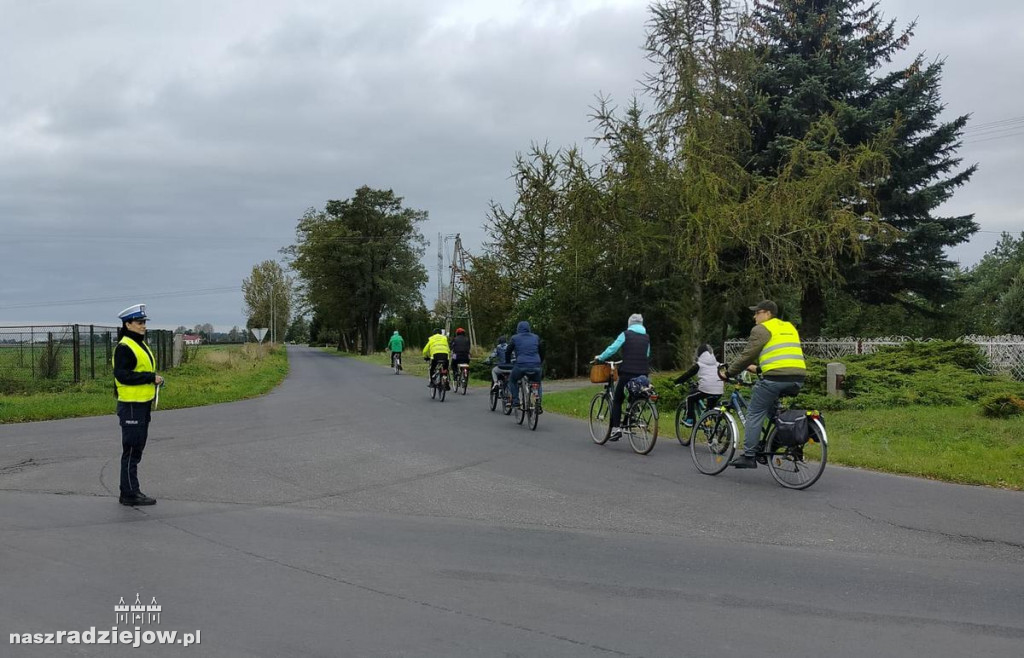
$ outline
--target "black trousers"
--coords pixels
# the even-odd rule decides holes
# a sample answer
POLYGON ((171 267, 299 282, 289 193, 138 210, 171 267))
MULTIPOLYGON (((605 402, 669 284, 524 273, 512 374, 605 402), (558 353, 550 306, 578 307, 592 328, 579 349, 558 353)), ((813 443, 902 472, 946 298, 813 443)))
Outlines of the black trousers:
POLYGON ((623 401, 626 396, 626 387, 631 380, 642 375, 636 374, 624 373, 620 371, 618 374, 618 379, 613 393, 612 408, 610 418, 610 426, 613 428, 619 427, 621 422, 622 408, 623 401))
POLYGON ((147 442, 150 417, 149 404, 118 403, 118 408, 122 437, 122 451, 120 473, 120 495, 125 496, 131 496, 140 492, 140 487, 137 475, 137 468, 142 459, 143 453, 147 442))

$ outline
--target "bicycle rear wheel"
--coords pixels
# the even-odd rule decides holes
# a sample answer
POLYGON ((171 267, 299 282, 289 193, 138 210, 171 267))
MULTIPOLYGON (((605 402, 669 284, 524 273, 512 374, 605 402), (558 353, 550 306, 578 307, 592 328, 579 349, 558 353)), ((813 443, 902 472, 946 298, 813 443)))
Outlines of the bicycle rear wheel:
POLYGON ((499 397, 499 389, 492 385, 489 395, 489 407, 492 412, 496 409, 499 397))
POLYGON ((522 425, 526 418, 528 398, 528 390, 526 387, 526 378, 524 377, 518 388, 518 398, 519 406, 517 412, 517 423, 522 425))
POLYGON ((501 387, 500 395, 502 406, 502 413, 507 416, 511 415, 513 408, 511 393, 509 390, 506 382, 501 387))
POLYGON ((627 412, 628 423, 625 429, 629 434, 629 442, 634 452, 641 455, 647 455, 653 450, 658 436, 658 412, 649 399, 640 399, 630 403, 627 412))
POLYGON ((675 414, 675 435, 680 444, 684 446, 689 446, 692 434, 692 428, 684 425, 684 421, 686 416, 686 403, 684 399, 677 407, 675 414))
POLYGON ((449 381, 447 375, 442 375, 439 381, 438 387, 439 391, 439 398, 440 402, 444 402, 446 395, 447 390, 449 386, 449 381))
POLYGON ((801 446, 782 446, 776 444, 777 431, 773 425, 767 440, 768 464, 769 470, 775 480, 783 487, 800 490, 808 488, 819 479, 825 468, 827 461, 828 444, 824 425, 816 418, 808 418, 808 427, 811 439, 801 446))
POLYGON ((598 393, 593 398, 590 406, 589 421, 590 434, 595 444, 602 445, 609 440, 611 429, 607 419, 610 411, 610 400, 606 393, 598 393))
POLYGON ((461 381, 461 387, 462 395, 466 395, 468 386, 468 381, 469 377, 468 368, 462 370, 460 375, 461 381))
POLYGON ((735 452, 738 430, 732 416, 718 408, 706 412, 697 419, 690 444, 691 457, 698 471, 708 475, 717 475, 727 467, 735 452))
POLYGON ((531 385, 529 396, 529 403, 528 414, 529 420, 528 424, 531 431, 535 431, 538 425, 539 415, 537 412, 538 403, 536 390, 531 385))
POLYGON ((435 399, 437 395, 438 391, 438 384, 436 380, 432 380, 430 388, 431 388, 431 399, 435 399))

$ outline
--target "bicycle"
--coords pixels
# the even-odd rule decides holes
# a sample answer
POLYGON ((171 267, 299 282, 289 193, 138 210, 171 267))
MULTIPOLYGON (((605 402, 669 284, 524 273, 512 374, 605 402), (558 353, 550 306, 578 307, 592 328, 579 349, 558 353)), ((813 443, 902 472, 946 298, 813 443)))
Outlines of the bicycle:
POLYGON ((529 381, 528 376, 524 375, 520 380, 518 387, 519 391, 518 396, 518 424, 523 424, 524 420, 529 419, 528 425, 531 431, 535 431, 537 427, 539 416, 536 409, 539 405, 539 382, 529 381))
POLYGON ((400 374, 402 369, 401 358, 401 352, 393 352, 392 355, 392 367, 396 375, 400 374))
POLYGON ((457 393, 461 387, 462 395, 466 395, 468 385, 469 373, 469 364, 460 362, 454 378, 454 386, 453 390, 457 393))
MULTIPOLYGON (((699 392, 698 382, 691 382, 688 393, 683 398, 678 405, 675 412, 675 435, 677 439, 682 446, 689 446, 692 433, 692 425, 688 426, 684 423, 687 418, 687 398, 699 392)), ((706 410, 706 400, 700 397, 697 401, 694 412, 694 418, 699 418, 706 410)))
POLYGON ((447 391, 450 387, 448 368, 447 364, 443 362, 438 365, 431 379, 431 398, 434 399, 438 397, 440 402, 444 402, 447 391))
MULTIPOLYGON (((819 479, 827 463, 828 442, 823 420, 819 411, 807 410, 808 436, 806 442, 796 445, 786 445, 778 436, 776 425, 779 414, 784 410, 780 399, 776 404, 762 428, 755 456, 758 463, 767 465, 772 476, 782 487, 799 490, 808 488, 819 479)), ((739 429, 734 415, 739 417, 741 423, 745 421, 747 402, 740 392, 740 383, 733 380, 734 388, 728 399, 700 416, 693 426, 690 445, 691 456, 698 471, 708 475, 717 475, 727 468, 739 445, 739 429)))
MULTIPOLYGON (((631 447, 637 454, 646 455, 652 451, 658 435, 658 420, 659 416, 655 403, 658 397, 652 386, 648 386, 636 396, 630 393, 630 400, 622 424, 623 433, 627 434, 631 447)), ((618 375, 616 368, 622 361, 605 361, 609 368, 605 381, 604 389, 593 397, 590 406, 589 424, 592 440, 599 445, 604 445, 610 439, 611 429, 609 419, 614 393, 614 388, 618 375)), ((600 378, 600 369, 592 369, 591 381, 600 378)))
POLYGON ((512 400, 507 385, 509 372, 499 372, 497 379, 497 383, 492 384, 489 397, 490 410, 494 411, 497 407, 499 399, 502 404, 502 412, 506 415, 510 415, 512 408, 512 400))
POLYGON ((632 379, 627 386, 630 400, 622 426, 623 433, 628 435, 629 442, 634 452, 641 455, 647 455, 652 451, 657 440, 659 429, 659 414, 656 404, 659 397, 649 379, 643 375, 644 383, 638 383, 641 378, 632 379))
MULTIPOLYGON (((599 445, 604 445, 610 437, 611 429, 608 420, 611 408, 615 382, 617 378, 617 366, 622 362, 621 361, 608 361, 604 363, 610 367, 604 378, 604 390, 598 393, 593 397, 590 405, 589 420, 590 432, 593 442, 599 445)), ((591 381, 599 384, 601 380, 595 381, 600 376, 594 366, 599 366, 603 364, 593 363, 591 370, 591 381)))

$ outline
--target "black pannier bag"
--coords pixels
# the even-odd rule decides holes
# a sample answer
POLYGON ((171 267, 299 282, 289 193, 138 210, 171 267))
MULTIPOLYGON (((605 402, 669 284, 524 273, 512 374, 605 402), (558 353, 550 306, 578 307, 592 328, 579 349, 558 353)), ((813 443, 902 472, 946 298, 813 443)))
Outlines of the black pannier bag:
POLYGON ((799 446, 805 444, 809 438, 809 424, 806 410, 787 410, 780 413, 776 421, 776 444, 783 446, 799 446))

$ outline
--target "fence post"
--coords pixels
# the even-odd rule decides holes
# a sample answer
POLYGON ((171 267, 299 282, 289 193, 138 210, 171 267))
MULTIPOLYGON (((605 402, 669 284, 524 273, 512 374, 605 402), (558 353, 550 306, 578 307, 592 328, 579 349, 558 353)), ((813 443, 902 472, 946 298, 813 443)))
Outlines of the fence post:
POLYGON ((95 332, 94 325, 90 325, 89 338, 89 343, 90 347, 89 351, 90 355, 90 374, 92 380, 96 380, 95 367, 95 332))
POLYGON ((34 327, 30 329, 30 357, 29 357, 32 367, 32 378, 35 379, 35 369, 34 346, 34 327))
POLYGON ((81 365, 80 342, 80 329, 78 324, 74 324, 72 327, 73 353, 73 379, 74 383, 80 383, 81 379, 81 365))

